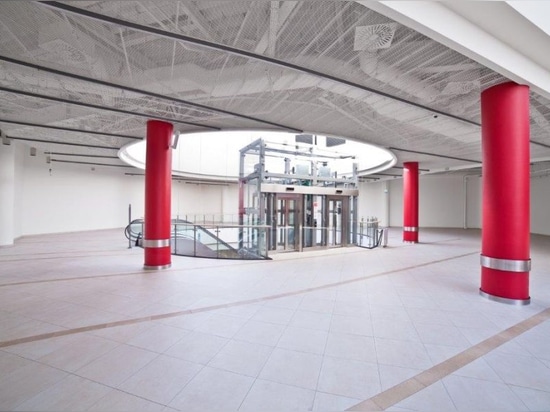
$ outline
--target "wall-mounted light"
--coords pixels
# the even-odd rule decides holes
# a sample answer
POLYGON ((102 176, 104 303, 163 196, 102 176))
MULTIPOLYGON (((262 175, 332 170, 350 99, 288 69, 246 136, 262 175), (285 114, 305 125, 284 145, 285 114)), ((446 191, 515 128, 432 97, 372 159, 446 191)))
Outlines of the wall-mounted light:
POLYGON ((11 145, 11 141, 5 133, 1 130, 0 131, 0 136, 3 145, 11 145))
POLYGON ((180 133, 181 132, 177 131, 173 133, 172 139, 172 143, 171 147, 172 149, 176 149, 177 147, 180 135, 180 133))

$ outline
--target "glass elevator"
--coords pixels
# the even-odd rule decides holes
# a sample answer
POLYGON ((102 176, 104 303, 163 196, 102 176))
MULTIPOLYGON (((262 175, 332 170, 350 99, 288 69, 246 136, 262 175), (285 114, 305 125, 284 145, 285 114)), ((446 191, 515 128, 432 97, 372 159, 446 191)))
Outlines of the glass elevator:
MULTIPOLYGON (((249 225, 258 225, 268 228, 263 233, 264 239, 253 239, 261 243, 265 242, 268 251, 302 251, 306 249, 341 247, 355 243, 357 228, 357 165, 354 155, 337 150, 337 145, 345 143, 344 139, 323 137, 323 141, 312 135, 295 135, 295 141, 288 143, 276 143, 259 139, 242 148, 240 152, 239 185, 239 224, 244 226, 249 225)), ((244 232, 240 238, 243 243, 248 241, 244 232)))

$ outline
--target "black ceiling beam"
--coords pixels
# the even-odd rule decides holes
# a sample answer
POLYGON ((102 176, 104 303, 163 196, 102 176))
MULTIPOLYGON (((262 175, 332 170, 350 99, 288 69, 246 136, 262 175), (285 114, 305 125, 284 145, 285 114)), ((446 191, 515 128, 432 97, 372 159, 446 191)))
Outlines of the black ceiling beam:
POLYGON ((549 145, 542 143, 531 140, 530 139, 530 143, 543 147, 548 148, 550 148, 550 145, 549 145))
MULTIPOLYGON (((389 169, 404 169, 404 167, 402 166, 394 166, 389 169)), ((424 169, 420 168, 417 170, 427 172, 431 171, 428 169, 424 169)))
POLYGON ((398 177, 402 177, 402 175, 391 174, 383 173, 374 173, 371 175, 376 176, 385 176, 398 177))
POLYGON ((186 124, 209 129, 214 130, 221 130, 220 128, 186 121, 182 121, 175 119, 162 117, 150 114, 135 112, 104 106, 96 105, 88 103, 80 102, 62 98, 50 96, 24 91, 3 87, 0 86, 0 91, 24 95, 26 96, 64 103, 90 108, 120 113, 132 116, 143 117, 149 119, 156 119, 174 123, 186 124))
POLYGON ((388 149, 398 151, 411 153, 425 155, 444 158, 455 160, 477 163, 481 164, 482 162, 481 161, 462 158, 457 157, 438 154, 426 152, 404 149, 393 147, 388 147, 388 149))
POLYGON ((115 147, 96 145, 85 144, 68 142, 53 141, 44 139, 24 138, 25 137, 9 136, 8 134, 7 138, 9 139, 25 141, 34 142, 53 144, 73 146, 82 147, 95 148, 102 149, 119 150, 119 147, 115 147))
POLYGON ((128 138, 130 139, 143 140, 143 137, 129 135, 104 132, 92 131, 88 130, 57 126, 45 125, 38 124, 12 120, 0 119, 0 123, 6 123, 20 125, 24 126, 45 128, 55 130, 67 131, 72 132, 85 133, 97 135, 102 135, 114 137, 128 138))
POLYGON ((75 157, 79 157, 98 158, 119 159, 118 156, 94 155, 86 154, 65 153, 61 152, 53 152, 49 151, 44 153, 47 155, 70 156, 75 157))
POLYGON ((101 166, 118 167, 130 168, 133 166, 125 165, 109 164, 103 163, 89 162, 73 161, 65 160, 51 159, 51 162, 66 163, 76 164, 91 165, 101 166))
POLYGON ((227 52, 238 56, 242 56, 291 69, 353 87, 425 110, 477 126, 481 126, 477 122, 448 113, 417 103, 356 83, 321 72, 291 63, 278 59, 221 44, 175 33, 139 24, 94 12, 70 5, 54 1, 45 1, 38 3, 59 10, 63 10, 70 13, 93 19, 100 22, 109 23, 147 33, 156 35, 174 40, 195 44, 214 50, 227 52))
POLYGON ((293 132, 302 133, 302 130, 272 122, 241 114, 197 103, 160 94, 105 81, 50 68, 31 63, 18 60, 4 56, 0 56, 0 60, 50 73, 75 79, 112 88, 114 88, 161 99, 172 102, 189 106, 216 113, 228 115, 261 123, 267 124, 293 132))

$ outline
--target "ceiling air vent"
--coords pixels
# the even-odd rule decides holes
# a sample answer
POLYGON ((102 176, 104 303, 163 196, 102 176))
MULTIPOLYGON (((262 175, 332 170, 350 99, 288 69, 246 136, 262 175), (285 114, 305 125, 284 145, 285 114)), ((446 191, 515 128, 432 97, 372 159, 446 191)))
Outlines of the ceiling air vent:
POLYGON ((389 23, 387 24, 380 24, 365 26, 360 26, 355 28, 354 50, 359 51, 365 50, 370 51, 389 48, 391 44, 397 27, 397 23, 389 23))
POLYGON ((467 94, 475 90, 479 90, 480 86, 478 81, 461 81, 459 82, 449 82, 444 88, 441 92, 442 95, 460 95, 467 94))

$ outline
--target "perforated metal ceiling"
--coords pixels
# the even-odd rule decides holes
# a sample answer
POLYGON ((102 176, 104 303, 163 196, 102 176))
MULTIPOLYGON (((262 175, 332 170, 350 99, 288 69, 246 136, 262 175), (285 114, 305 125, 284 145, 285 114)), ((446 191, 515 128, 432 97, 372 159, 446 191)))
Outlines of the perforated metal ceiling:
MULTIPOLYGON (((357 3, 337 1, 154 1, 0 2, 0 126, 8 135, 42 140, 111 147, 115 149, 78 146, 65 146, 36 142, 39 149, 92 155, 111 154, 132 138, 27 126, 2 120, 143 137, 147 117, 173 121, 181 132, 221 129, 256 129, 304 131, 351 138, 393 148, 400 162, 418 160, 422 169, 437 170, 475 164, 481 160, 479 95, 483 89, 507 80, 501 75, 424 36, 357 3)), ((533 158, 550 156, 550 100, 531 93, 531 132, 533 158)))

